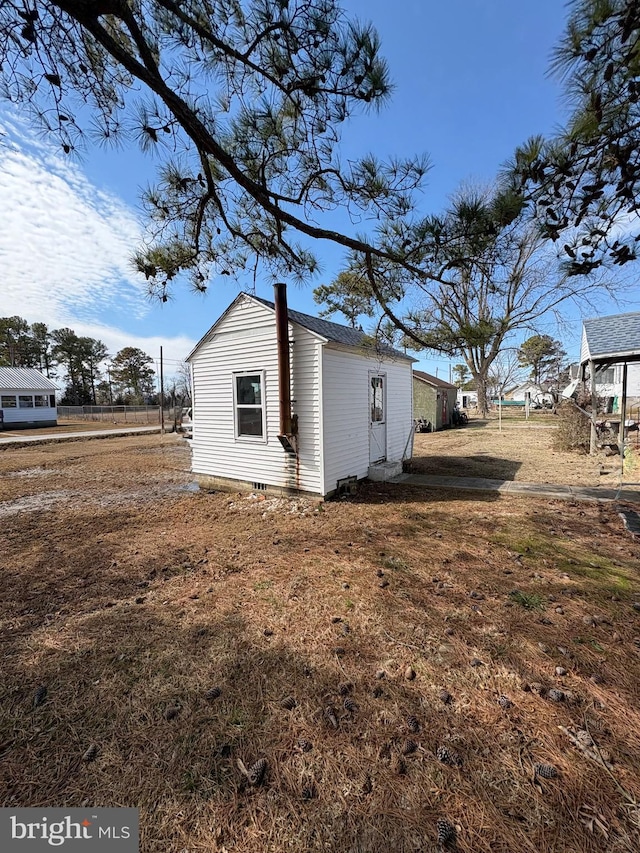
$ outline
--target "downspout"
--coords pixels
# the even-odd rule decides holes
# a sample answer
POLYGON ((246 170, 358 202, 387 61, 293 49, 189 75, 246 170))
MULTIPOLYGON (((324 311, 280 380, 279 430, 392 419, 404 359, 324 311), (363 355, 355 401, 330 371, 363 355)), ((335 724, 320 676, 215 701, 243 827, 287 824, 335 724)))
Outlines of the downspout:
POLYGON ((289 340, 287 296, 285 283, 275 283, 274 290, 278 367, 279 403, 280 431, 278 438, 286 452, 293 455, 297 455, 297 418, 292 415, 291 402, 290 340, 289 340))

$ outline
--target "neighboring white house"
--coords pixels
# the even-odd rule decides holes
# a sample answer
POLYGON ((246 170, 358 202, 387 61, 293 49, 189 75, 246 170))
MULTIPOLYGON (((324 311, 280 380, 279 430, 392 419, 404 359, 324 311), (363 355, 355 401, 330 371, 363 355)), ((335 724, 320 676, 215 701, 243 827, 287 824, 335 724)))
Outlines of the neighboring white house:
POLYGON ((528 393, 530 404, 544 405, 553 403, 553 396, 550 392, 546 383, 539 385, 531 381, 527 381, 511 389, 506 395, 510 400, 526 402, 528 393))
POLYGON ((36 370, 31 368, 0 367, 0 427, 7 429, 57 425, 57 410, 54 392, 59 389, 56 384, 36 370))
POLYGON ((571 397, 582 385, 588 393, 591 387, 591 381, 587 376, 591 362, 594 366, 596 396, 610 400, 610 411, 619 411, 623 393, 623 376, 626 363, 627 371, 626 396, 627 413, 637 415, 640 408, 640 312, 628 313, 588 319, 583 321, 580 364, 570 365, 571 382, 562 392, 562 397, 571 397))
MULTIPOLYGON (((622 379, 624 364, 616 364, 611 366, 602 368, 595 371, 596 387, 596 393, 599 398, 613 398, 615 406, 622 396, 622 379)), ((640 399, 640 364, 634 363, 628 365, 627 390, 627 396, 633 401, 640 399)), ((570 372, 571 382, 562 392, 563 397, 569 397, 582 385, 581 374, 581 365, 577 364, 570 365, 570 372)), ((586 380, 586 390, 590 391, 590 381, 586 380)))
POLYGON ((238 296, 187 357, 192 372, 193 413, 192 470, 204 487, 247 487, 257 490, 303 491, 325 497, 337 491, 353 477, 386 479, 401 470, 402 460, 411 455, 413 434, 412 403, 412 357, 376 342, 360 331, 287 309, 284 285, 276 293, 278 305, 244 293, 238 296))
POLYGON ((463 409, 474 408, 478 406, 478 397, 477 390, 473 389, 458 389, 457 394, 457 402, 459 407, 463 409))

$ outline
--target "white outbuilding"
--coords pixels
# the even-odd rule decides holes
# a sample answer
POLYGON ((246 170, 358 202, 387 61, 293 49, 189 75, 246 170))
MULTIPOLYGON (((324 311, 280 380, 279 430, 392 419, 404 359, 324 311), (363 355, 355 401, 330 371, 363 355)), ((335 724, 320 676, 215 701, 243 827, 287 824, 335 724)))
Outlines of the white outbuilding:
POLYGON ((57 425, 57 411, 55 393, 58 388, 56 384, 35 369, 28 368, 0 367, 0 428, 8 429, 53 426, 57 425))
POLYGON ((237 297, 186 358, 191 365, 193 422, 192 469, 201 485, 211 488, 249 488, 254 490, 308 493, 324 497, 349 489, 352 483, 367 476, 384 481, 401 472, 403 460, 411 456, 413 435, 412 402, 412 358, 388 346, 382 345, 361 331, 288 309, 285 285, 275 285, 275 304, 243 292, 237 297))

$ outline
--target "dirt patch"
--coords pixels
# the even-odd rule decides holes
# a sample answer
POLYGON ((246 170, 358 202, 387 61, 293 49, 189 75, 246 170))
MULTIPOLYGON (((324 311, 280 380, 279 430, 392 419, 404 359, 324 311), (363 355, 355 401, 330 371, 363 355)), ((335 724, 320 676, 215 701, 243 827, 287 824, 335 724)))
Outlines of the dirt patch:
POLYGON ((620 457, 606 457, 602 452, 594 457, 578 453, 571 453, 557 450, 554 445, 556 429, 549 417, 545 422, 506 421, 500 431, 497 421, 471 420, 466 427, 432 433, 415 434, 412 472, 444 476, 478 477, 544 484, 614 488, 620 482, 620 457))
POLYGON ((11 503, 68 489, 73 498, 4 517, 0 526, 0 648, 4 671, 0 689, 0 803, 4 806, 136 805, 141 808, 142 853, 193 851, 260 853, 423 851, 436 848, 438 819, 453 825, 459 851, 631 852, 640 848, 640 832, 633 800, 640 796, 640 614, 640 554, 614 506, 363 485, 355 498, 335 503, 189 491, 189 445, 174 437, 142 436, 18 449, 0 454, 0 500, 11 503), (53 471, 48 477, 1 476, 36 468, 53 471))

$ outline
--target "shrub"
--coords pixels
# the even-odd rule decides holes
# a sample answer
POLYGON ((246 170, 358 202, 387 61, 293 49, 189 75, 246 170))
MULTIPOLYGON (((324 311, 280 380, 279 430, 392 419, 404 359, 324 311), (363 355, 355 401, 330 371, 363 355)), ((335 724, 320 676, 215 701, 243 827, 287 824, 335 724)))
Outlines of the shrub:
POLYGON ((582 453, 588 453, 590 448, 590 417, 571 400, 561 402, 557 409, 558 421, 558 430, 555 441, 557 449, 575 451, 582 453))

